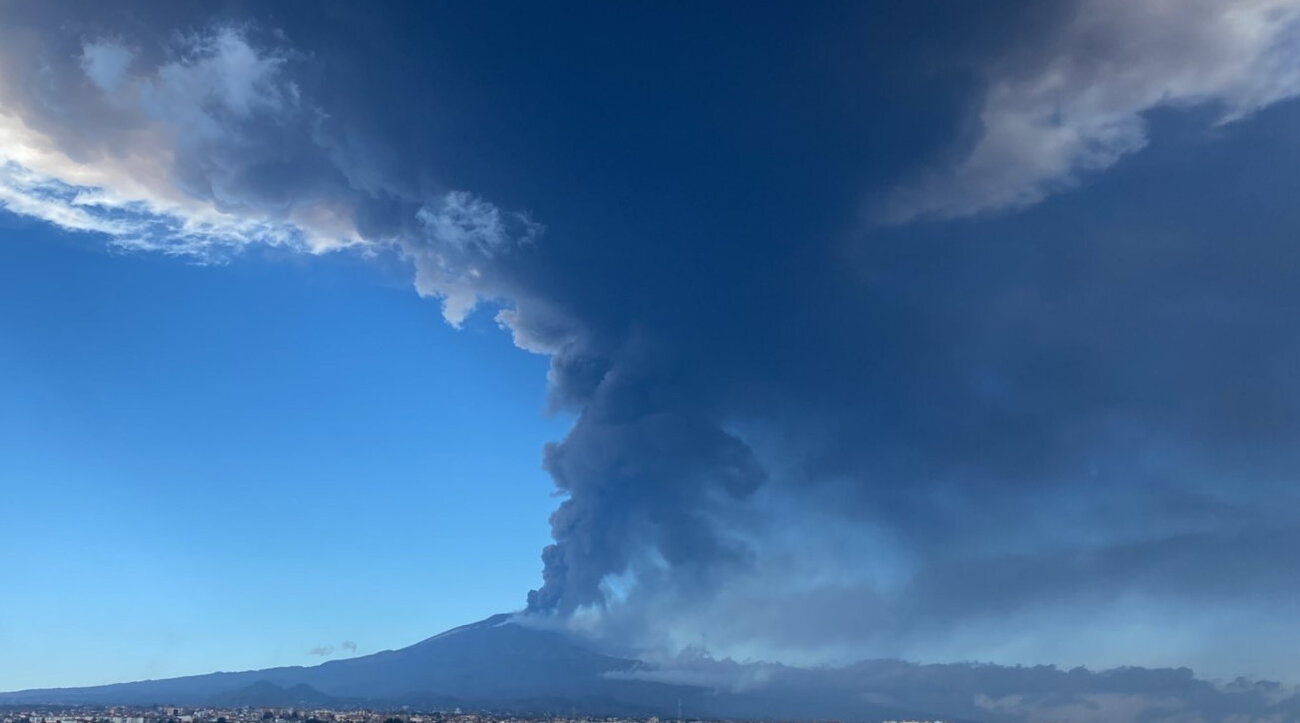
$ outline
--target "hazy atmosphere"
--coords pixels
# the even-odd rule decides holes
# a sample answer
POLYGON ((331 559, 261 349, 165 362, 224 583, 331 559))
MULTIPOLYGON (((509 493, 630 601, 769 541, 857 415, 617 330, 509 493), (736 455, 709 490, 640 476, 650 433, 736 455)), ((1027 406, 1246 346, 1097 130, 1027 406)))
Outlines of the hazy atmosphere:
MULTIPOLYGON (((508 611, 521 626, 585 638, 609 654, 658 662, 657 681, 743 687, 732 664, 845 665, 859 660, 1174 669, 1223 685, 1240 676, 1300 685, 1300 242, 1300 3, 1293 0, 1077 0, 1048 2, 566 3, 25 2, 0 0, 0 558, 0 690, 77 686, 322 662, 405 646, 451 627, 508 611)), ((1148 693, 1138 671, 1125 696, 1148 693)))

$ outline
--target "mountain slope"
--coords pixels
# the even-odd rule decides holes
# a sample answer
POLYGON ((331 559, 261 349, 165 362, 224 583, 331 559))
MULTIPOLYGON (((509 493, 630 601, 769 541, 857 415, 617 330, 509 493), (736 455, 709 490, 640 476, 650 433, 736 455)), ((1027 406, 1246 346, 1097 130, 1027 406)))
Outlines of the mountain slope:
POLYGON ((691 695, 696 690, 654 682, 605 677, 633 669, 637 662, 603 655, 579 645, 566 636, 513 623, 510 615, 496 615, 479 622, 455 628, 405 648, 308 667, 294 666, 242 672, 228 672, 82 688, 31 690, 0 694, 0 703, 188 704, 201 705, 236 699, 245 704, 278 705, 288 690, 311 691, 313 700, 330 699, 356 702, 470 706, 499 709, 566 709, 574 705, 590 711, 632 711, 664 708, 683 692, 691 695))
POLYGON ((1220 685, 1196 678, 1189 669, 1120 668, 1095 672, 1080 668, 1064 670, 1051 666, 1015 667, 975 664, 922 665, 895 660, 866 661, 842 667, 802 668, 766 663, 739 663, 698 654, 684 655, 661 667, 602 654, 565 635, 518 624, 508 615, 499 615, 434 636, 405 648, 308 667, 287 667, 90 687, 0 693, 0 704, 97 704, 333 707, 405 705, 538 714, 563 713, 672 716, 680 705, 688 718, 823 720, 939 719, 1015 723, 1051 720, 1094 721, 1098 723, 1150 723, 1154 721, 1259 721, 1300 723, 1300 690, 1273 683, 1240 680, 1220 685))

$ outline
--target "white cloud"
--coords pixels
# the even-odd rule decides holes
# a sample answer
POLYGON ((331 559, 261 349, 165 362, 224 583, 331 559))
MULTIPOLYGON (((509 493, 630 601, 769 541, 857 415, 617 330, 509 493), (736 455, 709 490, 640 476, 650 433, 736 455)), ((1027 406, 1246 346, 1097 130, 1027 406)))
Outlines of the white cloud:
POLYGON ((1104 169, 1146 145, 1148 138, 1143 114, 1158 107, 1213 106, 1220 124, 1238 120, 1264 107, 1300 95, 1300 0, 1080 0, 1064 24, 1034 41, 1036 46, 1012 53, 986 68, 988 87, 979 116, 983 133, 966 155, 951 166, 931 170, 896 191, 885 203, 885 217, 892 222, 905 222, 918 217, 959 217, 987 211, 1025 207, 1074 184, 1085 174, 1104 169))
POLYGON ((21 81, 0 84, 0 162, 6 170, 0 177, 0 200, 9 211, 38 218, 66 229, 107 234, 120 246, 163 251, 211 259, 250 243, 287 245, 311 252, 357 241, 355 232, 332 221, 318 226, 312 222, 323 215, 319 210, 299 209, 285 217, 260 209, 223 209, 216 199, 190 194, 176 182, 181 156, 203 142, 215 151, 240 147, 245 140, 223 115, 246 116, 255 112, 280 112, 297 96, 291 85, 276 76, 280 61, 273 55, 257 53, 235 30, 225 29, 186 40, 178 59, 132 74, 133 53, 117 41, 101 40, 85 43, 78 65, 92 86, 73 84, 43 86, 40 105, 23 96, 21 81), (88 115, 95 107, 103 110, 99 117, 68 132, 39 111, 58 116, 88 115))
POLYGON ((202 261, 219 261, 251 245, 273 245, 312 255, 347 248, 396 252, 413 262, 417 292, 442 299, 445 319, 458 326, 483 298, 509 296, 493 276, 499 261, 540 234, 541 226, 522 214, 503 211, 485 199, 459 190, 419 199, 379 183, 342 148, 335 147, 317 123, 329 115, 303 98, 290 73, 291 50, 258 47, 242 29, 220 27, 179 38, 161 60, 150 60, 121 39, 90 39, 73 58, 24 45, 24 53, 0 50, 0 207, 72 231, 104 234, 118 247, 187 256, 202 261), (355 223, 357 207, 379 194, 398 200, 398 216, 387 235, 362 236, 355 223))
POLYGON ((21 166, 11 162, 0 166, 0 204, 12 212, 46 221, 69 230, 96 232, 118 237, 129 232, 127 224, 98 216, 77 203, 77 192, 75 188, 46 177, 39 176, 21 166))
POLYGON ((541 231, 541 226, 523 214, 505 213, 492 204, 472 194, 461 191, 452 191, 433 203, 423 205, 415 214, 425 234, 413 242, 407 239, 402 248, 416 261, 416 289, 421 295, 442 297, 444 318, 454 326, 459 326, 476 305, 483 291, 484 268, 497 256, 508 253, 523 244, 531 243, 541 231))

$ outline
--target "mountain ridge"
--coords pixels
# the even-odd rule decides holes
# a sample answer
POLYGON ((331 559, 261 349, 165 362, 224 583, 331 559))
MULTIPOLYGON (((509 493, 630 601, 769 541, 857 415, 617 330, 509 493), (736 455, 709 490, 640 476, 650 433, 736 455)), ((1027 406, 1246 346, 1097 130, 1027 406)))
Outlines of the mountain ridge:
POLYGON ((304 686, 330 700, 376 705, 417 703, 434 706, 451 702, 468 707, 509 710, 530 706, 543 699, 563 700, 567 709, 581 704, 594 712, 651 711, 665 705, 666 692, 683 686, 606 676, 634 668, 639 661, 608 656, 577 644, 570 636, 512 623, 513 614, 503 613, 448 630, 402 648, 307 666, 285 666, 249 671, 230 671, 84 687, 32 689, 0 693, 0 703, 209 705, 234 695, 253 704, 271 705, 282 691, 304 686))
POLYGON ((1094 672, 1083 668, 1065 670, 1049 665, 1011 667, 976 663, 922 664, 890 659, 867 660, 837 668, 802 668, 772 663, 741 663, 696 652, 659 665, 598 652, 573 635, 522 624, 509 612, 450 629, 402 648, 308 666, 288 666, 76 688, 31 689, 0 694, 0 705, 71 704, 375 708, 462 709, 516 714, 579 713, 584 715, 673 716, 680 706, 692 719, 805 720, 845 720, 915 719, 1015 723, 1063 719, 1111 723, 1169 720, 1300 721, 1300 692, 1277 683, 1243 680, 1221 685, 1198 679, 1190 669, 1118 668, 1094 672))

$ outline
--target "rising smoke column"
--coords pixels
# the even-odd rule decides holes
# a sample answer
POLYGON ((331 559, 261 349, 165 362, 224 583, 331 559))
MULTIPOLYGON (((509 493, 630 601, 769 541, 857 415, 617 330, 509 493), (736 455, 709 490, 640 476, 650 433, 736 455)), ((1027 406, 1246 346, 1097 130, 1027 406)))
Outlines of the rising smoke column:
POLYGON ((555 543, 544 550, 544 585, 528 595, 528 610, 566 614, 583 605, 601 605, 606 594, 601 585, 606 578, 636 571, 640 567, 668 569, 682 583, 704 584, 715 567, 743 564, 750 552, 742 542, 728 538, 711 517, 715 508, 748 498, 765 479, 765 472, 745 443, 728 432, 661 378, 654 349, 634 338, 604 362, 561 354, 554 359, 552 379, 556 396, 582 411, 566 438, 545 448, 544 465, 566 497, 550 518, 555 543))
MULTIPOLYGON (((583 608, 633 607, 655 593, 655 622, 674 625, 701 608, 705 623, 737 638, 773 637, 792 647, 879 640, 881 632, 941 638, 961 622, 1066 607, 1079 598, 1097 606, 1131 592, 1182 600, 1242 591, 1265 600, 1294 593, 1293 527, 1296 417, 1295 252, 1268 233, 1251 235, 1200 221, 1130 238, 1090 214, 1048 216, 1048 232, 1007 222, 952 231, 900 228, 861 238, 849 253, 789 222, 775 240, 759 232, 796 204, 787 198, 729 208, 711 237, 671 227, 642 247, 609 242, 639 263, 579 248, 559 270, 547 264, 565 244, 531 215, 441 182, 430 159, 405 152, 418 138, 369 133, 356 108, 323 100, 311 57, 271 30, 219 24, 132 30, 103 19, 70 27, 55 4, 7 4, 0 57, 0 200, 12 211, 105 237, 121 247, 215 262, 258 243, 309 255, 345 250, 400 257, 413 268, 418 293, 440 299, 447 322, 458 325, 485 302, 521 348, 551 356, 552 404, 577 416, 569 435, 546 450, 543 461, 564 497, 552 519, 554 542, 544 553, 543 585, 528 598, 531 611, 565 617, 583 608), (783 551, 765 535, 776 530, 792 543, 783 551), (740 514, 764 504, 765 521, 740 514)), ((1292 3, 1079 3, 1070 4, 1009 58, 979 66, 972 145, 893 195, 892 221, 1027 206, 1137 153, 1147 141, 1146 113, 1207 105, 1220 126, 1294 95, 1292 3), (1118 7, 1167 22, 1128 22, 1118 7)), ((1112 203, 1115 218, 1150 222, 1131 208, 1112 203)))
POLYGON ((311 255, 345 250, 397 254, 413 265, 417 292, 441 300, 446 321, 459 326, 483 299, 506 307, 497 317, 523 348, 552 355, 553 404, 580 413, 568 436, 545 450, 545 465, 566 497, 552 518, 556 543, 545 550, 544 586, 529 596, 530 610, 564 613, 603 601, 602 581, 641 567, 671 569, 684 580, 702 578, 716 564, 743 562, 748 550, 713 527, 709 509, 749 496, 764 476, 745 444, 721 428, 711 412, 672 386, 651 343, 639 338, 598 338, 580 317, 540 294, 515 262, 532 251, 544 228, 527 214, 504 210, 473 193, 416 182, 383 166, 392 155, 316 100, 300 80, 311 59, 257 27, 218 24, 187 32, 125 37, 112 31, 54 29, 36 8, 11 7, 10 42, 0 92, 5 121, 0 196, 7 208, 68 228, 107 235, 116 246, 220 263, 252 245, 272 245, 311 255))

